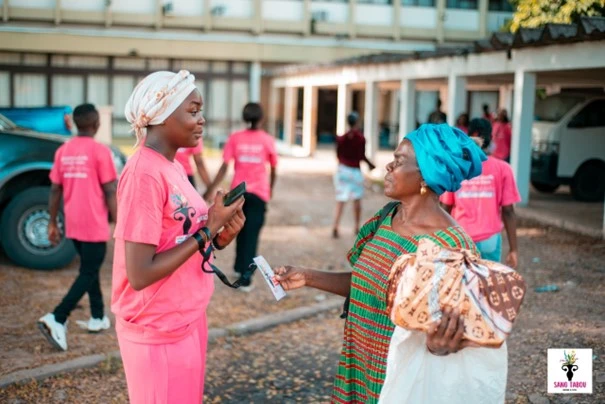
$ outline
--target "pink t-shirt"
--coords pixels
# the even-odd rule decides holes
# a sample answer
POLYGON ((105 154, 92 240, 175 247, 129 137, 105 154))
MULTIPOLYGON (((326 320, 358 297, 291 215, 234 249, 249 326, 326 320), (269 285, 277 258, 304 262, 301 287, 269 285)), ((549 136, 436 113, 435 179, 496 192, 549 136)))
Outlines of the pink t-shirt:
POLYGON ((492 156, 501 160, 506 160, 510 157, 511 141, 512 138, 511 127, 509 123, 498 122, 494 122, 492 129, 492 136, 495 148, 493 152, 492 151, 492 156))
POLYGON ((454 193, 445 192, 440 199, 442 203, 453 206, 452 216, 464 229, 475 242, 483 241, 502 231, 503 227, 501 216, 501 207, 515 204, 521 200, 513 175, 511 167, 505 162, 489 156, 487 160, 482 164, 482 175, 467 181, 463 181, 461 189, 454 193))
POLYGON ((231 134, 224 148, 223 158, 225 163, 229 163, 234 160, 234 171, 235 171, 231 188, 233 188, 243 181, 246 181, 246 186, 247 192, 254 194, 266 202, 270 201, 271 195, 269 177, 266 166, 268 162, 272 168, 277 165, 277 155, 274 138, 267 133, 261 130, 252 130, 248 129, 231 134))
POLYGON ((110 234, 108 219, 108 211, 102 185, 116 180, 117 175, 111 151, 107 146, 97 142, 92 138, 84 136, 76 136, 61 146, 55 153, 54 163, 49 176, 52 183, 62 185, 63 191, 66 238, 87 242, 104 242, 109 240, 110 234))
POLYGON ((203 150, 203 142, 200 140, 197 146, 189 148, 179 148, 176 153, 175 158, 184 168, 187 175, 190 176, 194 175, 194 171, 193 167, 191 163, 191 157, 195 155, 201 155, 203 150))
POLYGON ((168 250, 188 239, 191 235, 205 225, 208 217, 208 207, 202 198, 190 184, 180 163, 170 161, 160 154, 143 146, 129 159, 121 176, 118 187, 118 218, 115 231, 115 245, 113 269, 112 308, 117 320, 116 328, 122 336, 135 342, 150 343, 167 343, 180 340, 193 330, 206 309, 214 289, 213 276, 201 270, 202 256, 197 252, 172 274, 139 291, 135 291, 130 285, 127 277, 125 257, 125 241, 154 245, 158 253, 168 250))

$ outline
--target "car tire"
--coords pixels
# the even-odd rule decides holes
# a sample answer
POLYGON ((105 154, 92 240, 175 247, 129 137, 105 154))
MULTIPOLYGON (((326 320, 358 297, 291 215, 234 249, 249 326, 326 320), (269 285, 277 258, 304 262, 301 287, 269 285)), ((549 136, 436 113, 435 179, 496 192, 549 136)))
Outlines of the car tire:
MULTIPOLYGON (((72 242, 66 238, 62 238, 61 242, 55 246, 50 245, 46 236, 49 215, 48 210, 50 187, 32 187, 16 195, 5 208, 0 219, 0 232, 3 236, 3 246, 6 254, 15 264, 32 269, 47 270, 55 269, 64 267, 72 261, 76 253, 72 242)), ((61 211, 58 218, 61 228, 63 221, 63 216, 61 211)))
POLYGON ((578 169, 571 182, 571 191, 573 198, 579 201, 592 202, 604 201, 605 195, 605 163, 598 161, 590 161, 585 163, 578 169))
POLYGON ((558 189, 560 185, 558 184, 549 184, 545 183, 535 182, 532 181, 531 183, 534 188, 538 191, 542 193, 553 193, 558 189))

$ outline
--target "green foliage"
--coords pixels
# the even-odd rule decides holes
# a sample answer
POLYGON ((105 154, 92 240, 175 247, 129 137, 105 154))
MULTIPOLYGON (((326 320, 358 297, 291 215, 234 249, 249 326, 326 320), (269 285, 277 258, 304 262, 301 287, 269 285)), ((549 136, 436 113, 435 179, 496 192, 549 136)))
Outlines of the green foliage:
POLYGON ((605 0, 510 0, 516 11, 507 28, 512 32, 516 32, 520 28, 536 28, 544 25, 548 23, 559 23, 566 24, 579 22, 580 17, 585 16, 605 16, 605 0))

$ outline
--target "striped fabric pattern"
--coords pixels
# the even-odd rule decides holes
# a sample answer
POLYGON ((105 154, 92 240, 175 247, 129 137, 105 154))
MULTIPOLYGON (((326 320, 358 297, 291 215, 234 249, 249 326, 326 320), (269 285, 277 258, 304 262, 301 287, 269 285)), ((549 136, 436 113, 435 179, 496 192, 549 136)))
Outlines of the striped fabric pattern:
POLYGON ((402 254, 415 253, 419 239, 428 238, 445 247, 470 249, 476 251, 475 245, 460 227, 452 227, 429 234, 410 237, 404 237, 394 232, 391 226, 391 214, 380 224, 379 222, 380 211, 374 217, 364 224, 353 247, 349 253, 348 258, 353 268, 349 312, 344 331, 344 340, 338 369, 334 384, 332 403, 377 403, 385 377, 389 345, 394 327, 387 313, 387 282, 390 269, 395 260, 402 254))

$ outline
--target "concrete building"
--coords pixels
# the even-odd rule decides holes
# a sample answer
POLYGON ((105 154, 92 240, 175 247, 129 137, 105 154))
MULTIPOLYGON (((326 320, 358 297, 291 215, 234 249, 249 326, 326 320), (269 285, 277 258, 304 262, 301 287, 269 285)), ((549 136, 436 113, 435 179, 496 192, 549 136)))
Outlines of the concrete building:
MULTIPOLYGON (((486 102, 492 105, 492 111, 499 107, 512 111, 512 140, 511 163, 522 198, 522 205, 527 205, 530 193, 530 174, 532 167, 532 153, 540 152, 532 148, 532 137, 536 91, 557 92, 567 89, 581 89, 599 94, 600 99, 591 104, 600 109, 591 112, 591 119, 604 122, 605 113, 605 18, 582 18, 581 23, 568 25, 550 24, 540 29, 521 29, 515 34, 497 33, 470 46, 435 52, 419 52, 413 55, 373 55, 328 63, 291 66, 274 70, 271 74, 270 126, 283 122, 286 142, 300 155, 312 154, 321 135, 318 111, 324 111, 320 92, 329 92, 335 97, 336 111, 330 117, 338 134, 344 133, 346 114, 350 109, 357 110, 362 116, 368 154, 374 155, 380 146, 381 121, 392 121, 394 144, 421 123, 426 122, 427 112, 418 113, 423 99, 421 95, 427 93, 442 99, 449 124, 453 125, 460 112, 470 111, 472 117, 480 114, 476 107, 486 102)), ((605 161, 599 161, 593 177, 603 179, 605 161)), ((602 153, 605 138, 601 132, 592 143, 602 153)), ((567 152, 572 154, 576 151, 572 142, 567 152)), ((556 158, 562 158, 556 150, 556 158)))
POLYGON ((114 137, 127 136, 128 128, 123 115, 123 107, 136 82, 150 71, 188 69, 195 74, 206 101, 207 132, 212 136, 223 137, 240 125, 240 110, 248 100, 268 100, 268 86, 262 84, 261 71, 286 63, 315 63, 379 52, 390 54, 433 50, 472 41, 498 29, 512 14, 507 0, 190 0, 0 0, 0 106, 13 107, 64 105, 72 106, 85 101, 113 107, 114 137))

